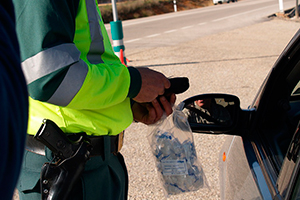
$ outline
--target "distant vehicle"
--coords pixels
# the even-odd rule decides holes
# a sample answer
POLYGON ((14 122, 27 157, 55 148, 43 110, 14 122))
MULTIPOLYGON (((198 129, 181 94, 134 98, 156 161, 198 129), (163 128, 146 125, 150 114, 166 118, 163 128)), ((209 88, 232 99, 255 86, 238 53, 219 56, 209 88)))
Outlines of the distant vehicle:
POLYGON ((189 123, 193 132, 197 133, 216 134, 225 134, 230 135, 224 145, 220 153, 220 176, 221 200, 296 200, 300 200, 300 28, 277 60, 261 87, 251 105, 245 110, 240 108, 240 102, 237 96, 226 94, 203 94, 191 97, 183 101, 180 107, 187 115, 189 123))
POLYGON ((226 2, 229 3, 231 2, 229 1, 236 2, 239 0, 213 0, 213 2, 216 6, 218 3, 222 3, 221 4, 226 2))

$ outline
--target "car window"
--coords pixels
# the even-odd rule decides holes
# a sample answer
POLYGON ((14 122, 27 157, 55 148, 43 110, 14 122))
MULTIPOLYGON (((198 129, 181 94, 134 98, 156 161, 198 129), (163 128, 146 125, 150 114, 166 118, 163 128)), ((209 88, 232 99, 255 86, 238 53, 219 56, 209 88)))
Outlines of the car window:
POLYGON ((276 127, 279 130, 274 138, 275 143, 274 145, 276 150, 275 151, 278 156, 276 158, 277 166, 279 166, 279 170, 288 151, 289 147, 298 125, 300 118, 300 72, 299 74, 300 68, 300 63, 298 62, 294 68, 286 77, 285 81, 287 86, 287 91, 290 91, 286 97, 282 96, 278 103, 281 107, 281 110, 287 110, 281 113, 282 119, 282 125, 280 128, 276 127))
POLYGON ((297 72, 300 68, 300 65, 297 65, 294 70, 289 73, 283 81, 281 85, 285 84, 277 96, 273 95, 273 102, 268 105, 272 105, 269 109, 274 111, 269 111, 270 114, 268 116, 269 124, 266 125, 262 131, 264 135, 263 139, 265 144, 265 149, 277 175, 274 176, 275 180, 279 173, 285 157, 286 155, 297 126, 300 119, 300 73, 297 72), (284 90, 289 92, 285 94, 284 90))
POLYGON ((277 182, 277 186, 280 194, 282 198, 289 199, 300 199, 300 183, 298 179, 299 175, 300 161, 300 83, 299 79, 300 74, 296 66, 287 77, 286 81, 292 88, 290 95, 286 121, 287 130, 282 139, 285 139, 285 147, 281 146, 281 149, 285 155, 280 171, 277 182))
MULTIPOLYGON (((300 200, 300 179, 298 178, 297 184, 295 186, 293 194, 291 199, 294 200, 300 200)), ((298 176, 299 178, 299 173, 298 176)))
MULTIPOLYGON (((292 86, 293 85, 295 85, 292 90, 289 100, 289 104, 288 119, 292 126, 297 126, 300 119, 300 80, 299 76, 300 76, 298 68, 300 68, 300 67, 295 67, 287 78, 287 83, 292 86)), ((293 128, 295 127, 291 127, 293 128)))
POLYGON ((298 176, 295 158, 286 158, 292 144, 298 148, 292 148, 293 155, 298 155, 300 148, 300 142, 291 144, 296 133, 300 118, 300 63, 299 58, 292 57, 288 65, 285 66, 285 70, 273 70, 276 72, 282 72, 278 74, 274 73, 270 75, 270 82, 267 83, 267 90, 264 91, 267 95, 262 98, 263 101, 259 107, 263 112, 258 128, 258 136, 261 143, 259 151, 263 158, 266 158, 264 163, 263 163, 268 175, 267 180, 270 184, 269 186, 272 196, 276 196, 279 192, 281 196, 289 195, 291 198, 291 188, 295 186, 295 176, 298 176))
POLYGON ((296 96, 300 95, 300 80, 294 89, 291 95, 292 96, 296 96))

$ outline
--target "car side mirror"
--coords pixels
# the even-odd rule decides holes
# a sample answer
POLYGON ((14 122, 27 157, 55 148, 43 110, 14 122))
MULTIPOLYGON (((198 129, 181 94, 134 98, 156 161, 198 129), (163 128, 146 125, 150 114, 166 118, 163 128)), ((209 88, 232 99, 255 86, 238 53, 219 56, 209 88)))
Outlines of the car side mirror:
POLYGON ((176 109, 180 110, 187 116, 188 122, 193 132, 203 133, 218 134, 225 134, 233 130, 237 125, 240 112, 241 111, 239 98, 235 96, 226 94, 203 94, 201 95, 194 96, 185 100, 178 105, 176 109))

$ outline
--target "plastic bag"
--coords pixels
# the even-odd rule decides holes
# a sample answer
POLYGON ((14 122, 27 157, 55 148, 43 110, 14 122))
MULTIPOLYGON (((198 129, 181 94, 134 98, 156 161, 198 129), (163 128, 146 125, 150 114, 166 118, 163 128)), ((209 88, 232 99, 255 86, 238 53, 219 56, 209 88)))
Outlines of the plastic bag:
POLYGON ((148 139, 152 152, 154 156, 160 181, 162 184, 166 196, 178 194, 197 190, 208 186, 203 169, 197 157, 193 138, 193 134, 188 123, 185 114, 175 108, 173 114, 156 124, 154 128, 149 135, 148 139))

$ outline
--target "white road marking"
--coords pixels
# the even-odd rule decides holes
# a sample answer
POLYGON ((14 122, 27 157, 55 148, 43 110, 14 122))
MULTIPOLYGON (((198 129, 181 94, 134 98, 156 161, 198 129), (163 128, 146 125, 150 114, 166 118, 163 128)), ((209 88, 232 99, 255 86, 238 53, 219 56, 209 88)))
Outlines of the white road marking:
POLYGON ((150 38, 155 37, 161 35, 160 32, 159 34, 155 34, 147 36, 146 37, 146 38, 150 38))
POLYGON ((141 38, 137 38, 135 39, 130 40, 124 42, 128 43, 135 42, 141 40, 141 38))
POLYGON ((178 29, 173 29, 171 30, 163 32, 166 33, 170 33, 178 31, 176 30, 178 29))
POLYGON ((185 26, 187 27, 183 27, 180 29, 184 30, 185 29, 192 28, 194 26, 185 26))
POLYGON ((198 24, 199 26, 207 24, 207 22, 203 22, 198 24))
MULTIPOLYGON (((166 34, 175 32, 179 30, 180 29, 171 29, 173 30, 164 31, 166 32, 150 35, 143 37, 146 38, 151 38, 162 35, 162 34, 166 34)), ((126 41, 124 42, 126 43, 130 43, 138 41, 144 39, 142 38, 136 38, 138 39, 134 39, 126 41)), ((192 28, 196 25, 190 25, 192 26, 188 26, 180 28, 182 30, 190 28, 192 28)), ((204 25, 208 23, 206 22, 202 22, 204 23, 200 23, 197 25, 204 25)))

